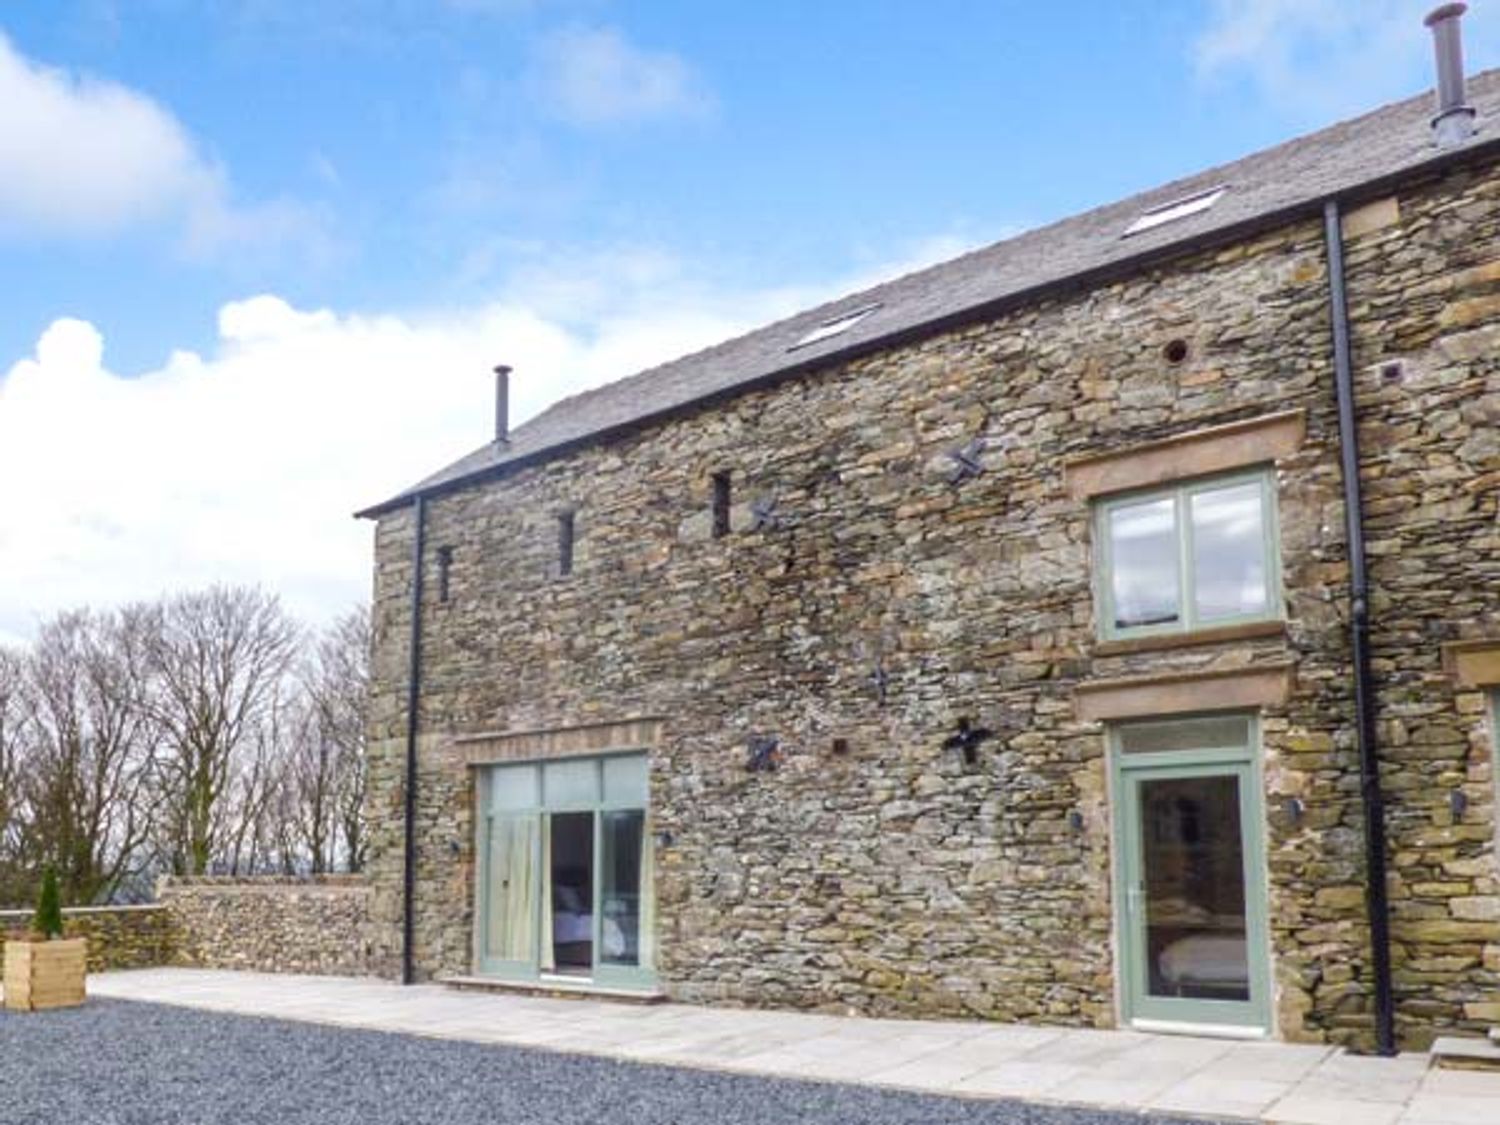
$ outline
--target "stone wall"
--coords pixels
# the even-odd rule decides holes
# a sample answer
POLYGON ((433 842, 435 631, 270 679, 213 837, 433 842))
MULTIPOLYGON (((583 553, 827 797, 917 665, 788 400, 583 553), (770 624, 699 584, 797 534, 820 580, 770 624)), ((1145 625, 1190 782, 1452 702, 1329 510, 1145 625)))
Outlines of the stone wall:
POLYGON ((170 917, 174 944, 173 964, 194 967, 328 975, 366 975, 371 971, 367 933, 369 889, 359 876, 320 876, 308 878, 258 877, 164 878, 156 889, 162 910, 170 917))
MULTIPOLYGON (((171 919, 168 912, 159 904, 72 908, 63 910, 66 937, 85 937, 88 941, 88 967, 91 972, 108 970, 153 967, 171 963, 174 946, 171 919)), ((26 930, 31 921, 32 910, 0 911, 0 934, 26 930)), ((0 968, 3 968, 3 952, 0 952, 0 968)))
MULTIPOLYGON (((1292 664, 1293 691, 1259 716, 1278 1034, 1288 1039, 1367 1042, 1371 1025, 1359 791, 1346 634, 1347 576, 1322 224, 1312 220, 852 361, 431 501, 427 563, 452 548, 448 602, 427 587, 419 776, 416 959, 422 974, 469 970, 473 903, 473 780, 456 735, 658 717, 666 734, 652 750, 652 819, 671 839, 656 855, 660 973, 678 999, 918 1015, 954 1014, 1099 1026, 1116 1022, 1106 745, 1102 725, 1077 717, 1075 690, 1105 678, 1292 664), (1306 419, 1306 443, 1276 467, 1287 627, 1280 634, 1145 650, 1100 646, 1093 614, 1090 507, 1068 495, 1061 468, 1069 459, 1289 410, 1306 419), (972 769, 940 746, 963 716, 1000 732, 972 769), (707 534, 711 474, 733 472, 736 530, 721 540, 707 534), (744 747, 751 732, 775 733, 786 753, 777 773, 747 773, 744 747), (985 474, 952 488, 947 451, 985 437, 985 474), (556 514, 578 513, 573 575, 556 576, 556 514), (747 527, 746 501, 774 496, 781 519, 769 530, 747 527), (883 702, 870 685, 877 659, 889 681, 883 702), (1186 341, 1187 359, 1170 363, 1165 344, 1186 341)), ((1413 1041, 1441 1026, 1482 1027, 1500 922, 1481 917, 1494 895, 1494 809, 1479 709, 1441 679, 1437 650, 1447 636, 1500 625, 1495 513, 1500 463, 1480 424, 1495 400, 1494 352, 1466 333, 1493 330, 1485 257, 1500 240, 1500 183, 1492 173, 1455 173, 1402 191, 1395 225, 1352 224, 1350 249, 1375 558, 1396 865, 1404 1029, 1413 1041), (1393 347, 1412 362, 1415 398, 1400 401, 1373 361, 1393 347), (1453 786, 1472 797, 1460 825, 1443 820, 1453 786), (1444 321, 1462 289, 1469 321, 1444 321)), ((405 688, 413 527, 410 509, 386 514, 377 530, 370 814, 375 966, 390 975, 399 955, 405 688)))
POLYGON ((1374 670, 1377 679, 1383 783, 1388 793, 1395 972, 1400 1022, 1407 1041, 1420 1045, 1439 1027, 1478 1031, 1500 1022, 1500 865, 1496 864, 1495 741, 1482 692, 1460 690, 1441 663, 1444 642, 1500 636, 1500 229, 1500 180, 1491 169, 1485 176, 1455 176, 1436 188, 1400 197, 1400 218, 1352 244, 1348 267, 1356 362, 1360 369, 1361 441, 1372 598, 1374 670))

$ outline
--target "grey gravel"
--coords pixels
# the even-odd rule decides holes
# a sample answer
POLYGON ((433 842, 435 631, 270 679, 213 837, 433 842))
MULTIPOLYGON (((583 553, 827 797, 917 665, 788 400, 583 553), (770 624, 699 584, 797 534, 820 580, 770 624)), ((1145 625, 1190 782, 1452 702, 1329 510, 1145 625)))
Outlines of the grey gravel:
POLYGON ((482 1123, 569 1125, 755 1125, 792 1122, 915 1125, 1186 1125, 1184 1119, 921 1095, 836 1084, 739 1076, 518 1048, 481 1045, 189 1010, 134 1002, 94 1000, 81 1009, 25 1015, 0 1012, 0 1125, 159 1125, 260 1125, 476 1125, 482 1123))

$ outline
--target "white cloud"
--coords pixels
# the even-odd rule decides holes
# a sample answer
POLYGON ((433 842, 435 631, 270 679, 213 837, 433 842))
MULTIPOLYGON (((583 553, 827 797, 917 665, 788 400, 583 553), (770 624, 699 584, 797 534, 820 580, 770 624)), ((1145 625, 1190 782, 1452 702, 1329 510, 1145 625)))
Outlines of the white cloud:
POLYGON ((611 125, 661 118, 696 118, 712 113, 714 101, 687 63, 675 53, 638 48, 614 28, 573 26, 554 33, 539 42, 530 77, 533 88, 556 114, 571 123, 587 126, 611 125))
POLYGON ((316 235, 316 223, 299 207, 283 201, 245 207, 233 203, 226 173, 202 155, 185 129, 169 111, 145 95, 115 82, 70 73, 26 59, 0 32, 0 233, 14 237, 99 236, 150 223, 169 221, 177 224, 185 251, 205 255, 225 248, 305 242, 316 235))
POLYGON ((84 321, 59 318, 0 382, 0 478, 10 483, 0 513, 0 639, 25 637, 41 618, 65 607, 109 604, 214 582, 259 582, 282 593, 293 610, 315 619, 330 615, 368 594, 370 526, 351 519, 352 510, 385 498, 486 441, 491 421, 492 364, 514 364, 512 406, 517 422, 566 395, 690 351, 822 299, 947 255, 953 244, 941 239, 918 244, 906 259, 837 283, 752 292, 705 286, 667 255, 629 249, 557 259, 549 270, 531 270, 494 303, 451 312, 372 315, 297 309, 269 294, 223 306, 212 353, 177 352, 160 368, 126 377, 107 368, 101 333, 84 321))
MULTIPOLYGON (((1192 48, 1200 75, 1212 79, 1243 78, 1274 106, 1307 124, 1355 113, 1419 92, 1433 83, 1431 35, 1421 21, 1435 0, 1364 0, 1351 6, 1346 0, 1216 0, 1210 21, 1192 48)), ((1477 5, 1466 21, 1466 44, 1471 71, 1500 61, 1477 5)))

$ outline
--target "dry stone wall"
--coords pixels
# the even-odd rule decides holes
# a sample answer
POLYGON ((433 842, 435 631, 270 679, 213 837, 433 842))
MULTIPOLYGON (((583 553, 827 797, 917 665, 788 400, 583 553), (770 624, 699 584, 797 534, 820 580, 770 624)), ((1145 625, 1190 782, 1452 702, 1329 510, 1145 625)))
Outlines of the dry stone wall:
MULTIPOLYGON (((174 948, 172 922, 169 912, 158 904, 73 908, 64 910, 65 937, 85 937, 88 941, 88 969, 92 972, 161 966, 170 963, 174 948)), ((32 919, 32 910, 0 911, 0 934, 26 930, 32 919)), ((3 968, 3 951, 0 951, 0 968, 3 968)))
MULTIPOLYGON (((430 502, 427 564, 450 547, 449 600, 425 599, 417 852, 416 965, 426 975, 471 968, 474 863, 473 780, 456 735, 657 716, 666 733, 651 754, 658 899, 662 985, 681 1000, 1109 1026, 1116 1022, 1106 745, 1102 725, 1076 717, 1074 689, 1107 677, 1293 664, 1292 693, 1259 717, 1277 1032, 1286 1039, 1367 1042, 1372 1027, 1359 794, 1346 633, 1347 575, 1322 224, 1313 220, 828 369, 430 502), (1306 443, 1276 467, 1286 616, 1285 634, 1141 652, 1101 648, 1093 616, 1090 510, 1063 487, 1068 459, 1291 409, 1306 418, 1306 443), (733 473, 736 527, 722 540, 707 533, 712 473, 733 473), (972 767, 940 747, 965 716, 999 732, 972 767), (746 738, 757 732, 779 737, 785 761, 774 774, 745 771, 746 738), (985 438, 985 473, 954 488, 948 451, 985 438), (556 575, 556 515, 577 512, 574 573, 556 575), (751 528, 744 505, 753 497, 775 498, 777 524, 751 528), (1180 364, 1163 355, 1175 339, 1189 346, 1180 364)), ((1447 313, 1460 290, 1485 298, 1484 257, 1500 244, 1500 180, 1490 171, 1454 174, 1402 191, 1398 226, 1365 225, 1350 244, 1377 573, 1380 665, 1396 858, 1404 1029, 1412 1041, 1441 1026, 1482 1027, 1496 966, 1494 902, 1494 810, 1480 709, 1441 680, 1437 650, 1443 637, 1500 626, 1494 531, 1500 464, 1480 422, 1495 400, 1494 351, 1466 332, 1492 332, 1498 310, 1478 303, 1447 313), (1371 363, 1395 347, 1424 379, 1400 405, 1371 363), (1471 797, 1463 817, 1444 819, 1453 786, 1471 797)), ((370 799, 375 966, 391 975, 399 958, 405 689, 413 522, 409 508, 382 517, 377 532, 370 799)))
POLYGON ((232 877, 171 878, 161 881, 157 890, 162 910, 170 917, 174 946, 173 963, 192 967, 328 975, 365 975, 371 972, 367 932, 369 889, 359 876, 322 876, 306 878, 232 877))

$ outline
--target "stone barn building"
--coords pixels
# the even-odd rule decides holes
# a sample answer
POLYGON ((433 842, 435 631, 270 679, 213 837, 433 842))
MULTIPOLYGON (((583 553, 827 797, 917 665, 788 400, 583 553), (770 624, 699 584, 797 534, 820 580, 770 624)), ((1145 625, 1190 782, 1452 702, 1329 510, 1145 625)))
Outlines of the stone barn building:
POLYGON ((509 430, 502 367, 494 439, 408 491, 375 507, 375 642, 369 797, 377 949, 390 975, 842 1012, 1198 1030, 1383 1047, 1500 1024, 1500 864, 1496 857, 1495 704, 1500 658, 1500 70, 1432 96, 1419 97, 868 290, 567 400, 509 430))

